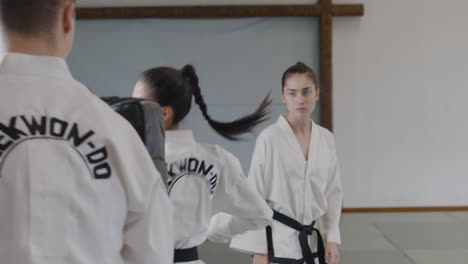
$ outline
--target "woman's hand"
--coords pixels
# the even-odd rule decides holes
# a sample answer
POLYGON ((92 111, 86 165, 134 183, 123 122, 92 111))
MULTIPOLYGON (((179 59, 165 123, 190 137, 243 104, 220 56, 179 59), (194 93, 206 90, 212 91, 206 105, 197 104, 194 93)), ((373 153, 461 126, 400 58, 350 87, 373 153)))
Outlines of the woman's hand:
POLYGON ((253 259, 253 264, 270 264, 268 257, 268 255, 264 254, 254 254, 253 259))
MULTIPOLYGON (((339 264, 340 258, 340 256, 336 243, 327 243, 325 251, 325 260, 327 264, 339 264)), ((253 263, 255 264, 255 262, 253 263)))

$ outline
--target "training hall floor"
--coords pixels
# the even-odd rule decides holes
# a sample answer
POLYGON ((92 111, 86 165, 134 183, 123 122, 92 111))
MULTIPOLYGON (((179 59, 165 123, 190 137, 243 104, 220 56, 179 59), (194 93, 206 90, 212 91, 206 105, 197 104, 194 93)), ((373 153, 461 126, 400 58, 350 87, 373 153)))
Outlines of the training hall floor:
MULTIPOLYGON (((342 258, 341 264, 464 264, 468 264, 468 212, 436 212, 432 213, 346 213, 342 215, 341 227, 343 244, 339 247, 342 258)), ((250 256, 230 250, 226 245, 207 242, 200 249, 200 257, 208 264, 228 264, 251 263, 250 256)))

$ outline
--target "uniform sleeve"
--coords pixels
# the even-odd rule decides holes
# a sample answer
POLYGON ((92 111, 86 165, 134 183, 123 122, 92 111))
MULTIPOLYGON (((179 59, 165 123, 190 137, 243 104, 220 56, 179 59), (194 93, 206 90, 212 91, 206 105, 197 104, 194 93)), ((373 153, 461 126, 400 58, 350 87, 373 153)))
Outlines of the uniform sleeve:
POLYGON ((129 124, 126 123, 120 127, 119 135, 123 137, 116 141, 116 144, 111 144, 112 148, 109 154, 113 162, 116 174, 120 179, 122 187, 126 193, 127 203, 127 216, 123 228, 123 245, 121 253, 125 263, 153 264, 156 263, 168 264, 173 262, 174 239, 173 234, 173 221, 172 207, 165 186, 162 181, 162 177, 156 169, 147 150, 135 131, 129 124))
POLYGON ((333 162, 331 173, 331 176, 326 189, 325 194, 327 201, 328 207, 326 212, 324 216, 323 215, 324 236, 327 242, 333 242, 341 245, 341 237, 339 228, 339 224, 342 210, 343 192, 340 176, 339 163, 336 154, 336 152, 333 145, 334 164, 333 162))
POLYGON ((225 214, 219 214, 214 216, 211 221, 208 234, 211 241, 220 242, 229 242, 234 235, 240 234, 249 230, 260 229, 270 224, 272 220, 273 212, 257 191, 248 184, 241 167, 239 160, 230 153, 224 152, 224 161, 220 183, 213 199, 213 213, 223 212, 225 214))
MULTIPOLYGON (((266 201, 265 184, 264 179, 265 173, 267 146, 266 142, 261 136, 257 140, 252 158, 248 179, 248 183, 263 200, 266 201)), ((267 245, 265 228, 259 228, 261 229, 252 230, 236 236, 232 240, 230 246, 232 249, 252 254, 256 253, 261 254, 267 254, 267 245)))
POLYGON ((165 187, 160 181, 150 194, 150 201, 148 209, 143 213, 129 212, 126 224, 124 228, 124 247, 122 251, 122 255, 125 263, 143 263, 147 264, 162 263, 166 264, 173 263, 174 240, 173 236, 172 211, 170 203, 165 191, 165 187))

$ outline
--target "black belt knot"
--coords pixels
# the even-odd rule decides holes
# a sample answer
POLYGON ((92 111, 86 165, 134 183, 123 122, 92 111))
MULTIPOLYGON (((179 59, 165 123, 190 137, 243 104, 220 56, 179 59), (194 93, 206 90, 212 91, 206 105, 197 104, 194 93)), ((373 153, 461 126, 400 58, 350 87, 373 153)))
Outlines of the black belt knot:
POLYGON ((315 264, 314 259, 317 258, 319 259, 319 264, 325 264, 325 254, 324 243, 321 235, 318 229, 314 227, 316 221, 314 221, 309 225, 303 225, 296 220, 274 210, 273 219, 289 227, 299 231, 298 239, 300 244, 303 257, 302 259, 276 258, 274 254, 274 249, 272 236, 271 225, 266 228, 268 248, 268 255, 271 263, 288 264, 303 264, 304 262, 307 264, 315 264), (312 252, 309 244, 308 237, 315 233, 317 237, 317 252, 312 252))

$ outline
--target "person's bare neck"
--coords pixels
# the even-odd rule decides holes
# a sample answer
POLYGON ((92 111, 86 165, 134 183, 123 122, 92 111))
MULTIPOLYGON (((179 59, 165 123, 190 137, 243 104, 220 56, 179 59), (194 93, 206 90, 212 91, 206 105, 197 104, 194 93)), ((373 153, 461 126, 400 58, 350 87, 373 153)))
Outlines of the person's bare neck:
POLYGON ((174 125, 172 125, 165 130, 173 131, 180 130, 180 128, 178 124, 174 125))
POLYGON ((8 39, 8 52, 17 53, 22 53, 32 55, 40 56, 44 56, 63 57, 59 49, 57 49, 53 42, 45 37, 30 37, 18 34, 9 34, 8 39))
POLYGON ((286 119, 290 125, 295 134, 302 134, 304 135, 309 133, 312 122, 311 123, 310 119, 301 119, 290 115, 286 115, 286 119))

